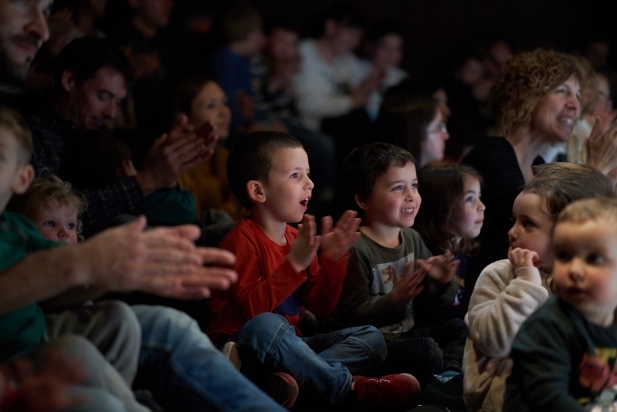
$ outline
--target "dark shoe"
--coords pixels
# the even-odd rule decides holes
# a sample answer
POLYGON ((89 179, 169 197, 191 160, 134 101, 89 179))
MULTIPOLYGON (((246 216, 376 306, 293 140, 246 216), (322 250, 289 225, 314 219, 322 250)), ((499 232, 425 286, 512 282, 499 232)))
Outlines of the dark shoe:
POLYGON ((449 371, 438 375, 431 375, 422 395, 422 400, 440 404, 454 408, 463 409, 465 408, 463 397, 463 374, 449 371))
POLYGON ((241 370, 241 361, 239 353, 237 344, 233 341, 229 341, 223 345, 222 351, 223 355, 232 363, 237 370, 241 370))
POLYGON ((370 405, 400 408, 409 408, 415 405, 421 393, 420 385, 416 378, 412 375, 403 373, 371 378, 360 376, 353 376, 355 385, 356 399, 356 403, 364 405, 370 405))
POLYGON ((291 375, 281 372, 268 374, 264 389, 265 393, 267 394, 283 407, 290 409, 297 399, 299 392, 299 388, 296 380, 291 375))

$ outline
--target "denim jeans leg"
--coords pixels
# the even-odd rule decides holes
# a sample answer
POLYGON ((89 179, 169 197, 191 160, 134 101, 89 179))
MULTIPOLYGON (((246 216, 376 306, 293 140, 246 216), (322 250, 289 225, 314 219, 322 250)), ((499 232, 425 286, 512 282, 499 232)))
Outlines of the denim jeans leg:
POLYGON ((327 362, 339 362, 346 366, 352 375, 360 375, 374 372, 382 363, 386 357, 386 344, 382 334, 379 330, 371 326, 362 326, 360 327, 353 327, 302 339, 306 344, 323 359, 327 362))
POLYGON ((135 389, 147 389, 152 392, 157 402, 167 411, 231 411, 285 411, 234 368, 232 364, 216 349, 194 320, 183 313, 169 308, 138 305, 133 307, 142 328, 142 343, 138 370, 134 385, 135 389))
POLYGON ((242 370, 250 376, 272 372, 285 372, 293 376, 301 387, 307 387, 333 404, 340 402, 351 387, 352 379, 351 373, 343 363, 328 356, 328 360, 321 358, 299 337, 295 334, 295 330, 284 317, 270 313, 262 313, 247 322, 232 338, 239 348, 242 359, 242 370))

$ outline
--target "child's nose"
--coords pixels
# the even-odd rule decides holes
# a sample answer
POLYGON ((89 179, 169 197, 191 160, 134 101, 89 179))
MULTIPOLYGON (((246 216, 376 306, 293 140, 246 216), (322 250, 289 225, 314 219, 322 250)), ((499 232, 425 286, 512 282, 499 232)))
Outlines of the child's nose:
POLYGON ((581 281, 584 276, 582 262, 577 258, 573 258, 570 262, 568 269, 570 279, 576 282, 577 281, 581 281))
POLYGON ((479 201, 479 210, 480 212, 484 212, 486 208, 484 204, 482 203, 484 202, 479 201))
POLYGON ((513 226, 508 232, 508 239, 510 243, 511 243, 517 239, 515 228, 515 226, 513 226))
POLYGON ((59 232, 58 233, 58 237, 59 239, 63 239, 68 238, 69 233, 67 229, 65 228, 60 228, 59 232))

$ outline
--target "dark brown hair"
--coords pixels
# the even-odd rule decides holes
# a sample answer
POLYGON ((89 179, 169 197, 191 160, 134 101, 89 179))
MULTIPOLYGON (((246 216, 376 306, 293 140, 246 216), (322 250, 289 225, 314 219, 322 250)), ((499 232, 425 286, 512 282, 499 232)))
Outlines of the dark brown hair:
POLYGON ((429 166, 422 168, 418 175, 419 187, 422 203, 415 220, 414 228, 421 234, 424 241, 433 254, 441 254, 447 251, 454 253, 470 253, 477 250, 478 244, 472 239, 465 238, 459 231, 459 225, 464 213, 465 177, 477 179, 482 184, 483 179, 479 172, 472 167, 461 165, 448 165, 446 166, 429 166))
POLYGON ((358 196, 362 201, 366 201, 370 197, 374 186, 379 176, 387 172, 390 167, 403 167, 409 163, 415 163, 415 159, 407 150, 389 143, 376 142, 354 149, 347 157, 344 162, 345 174, 345 182, 347 187, 353 190, 353 194, 358 196))
POLYGON ((272 167, 272 160, 275 153, 280 150, 290 148, 303 148, 302 144, 294 137, 286 133, 278 132, 255 132, 245 136, 239 140, 231 150, 227 159, 227 172, 229 185, 233 193, 240 202, 247 210, 251 210, 253 205, 247 193, 246 184, 252 180, 267 181, 269 173, 272 167))

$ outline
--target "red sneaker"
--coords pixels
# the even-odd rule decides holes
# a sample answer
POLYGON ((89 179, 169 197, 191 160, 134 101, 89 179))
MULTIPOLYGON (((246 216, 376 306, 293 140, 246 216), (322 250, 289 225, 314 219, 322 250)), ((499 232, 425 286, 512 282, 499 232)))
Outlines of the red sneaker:
POLYGON ((416 378, 412 375, 403 373, 371 378, 360 376, 353 376, 355 385, 356 399, 357 403, 371 405, 406 408, 414 406, 421 393, 420 385, 416 378))
POLYGON ((290 409, 297 399, 299 392, 299 388, 296 380, 289 374, 281 372, 268 374, 264 390, 267 394, 283 407, 290 409))

